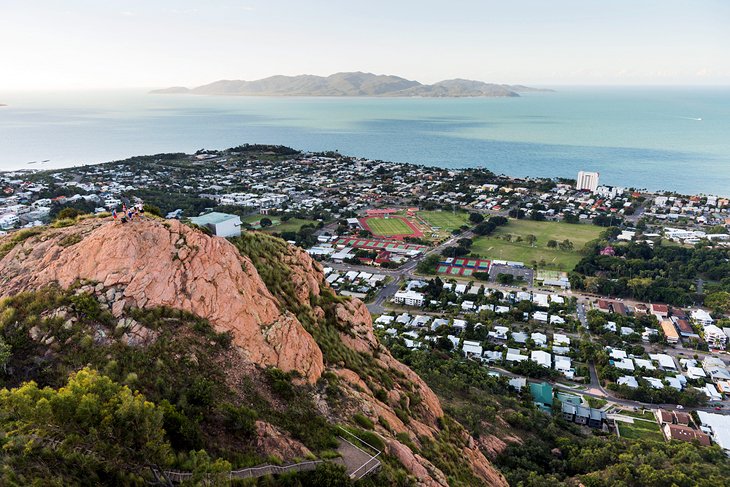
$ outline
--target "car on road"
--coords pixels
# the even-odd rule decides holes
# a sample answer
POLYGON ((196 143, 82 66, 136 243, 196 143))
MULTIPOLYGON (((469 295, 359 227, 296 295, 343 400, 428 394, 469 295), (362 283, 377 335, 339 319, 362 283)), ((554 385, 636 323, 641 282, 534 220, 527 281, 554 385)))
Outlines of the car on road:
POLYGON ((715 409, 716 410, 720 410, 723 408, 720 406, 715 406, 714 410, 715 409))
POLYGON ((677 409, 683 409, 685 408, 681 405, 677 405, 676 408, 677 409))

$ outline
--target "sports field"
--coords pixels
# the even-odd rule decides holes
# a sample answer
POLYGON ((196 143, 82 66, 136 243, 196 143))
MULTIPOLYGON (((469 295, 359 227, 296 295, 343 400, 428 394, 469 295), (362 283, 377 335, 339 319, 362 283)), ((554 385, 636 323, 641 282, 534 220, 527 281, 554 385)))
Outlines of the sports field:
POLYGON ((373 235, 381 236, 410 235, 414 234, 413 230, 406 222, 399 218, 394 217, 388 218, 373 217, 371 218, 367 218, 366 223, 373 235))
POLYGON ((450 232, 461 227, 463 225, 470 225, 467 213, 459 211, 454 213, 447 211, 420 211, 416 214, 433 227, 438 227, 447 232, 450 232))
POLYGON ((552 269, 568 271, 572 270, 581 258, 579 252, 587 242, 598 237, 603 228, 587 224, 570 224, 558 222, 539 222, 528 220, 518 220, 510 219, 508 225, 500 227, 490 236, 476 238, 471 249, 472 253, 488 259, 497 260, 520 261, 529 266, 534 261, 538 263, 538 267, 552 269), (547 244, 549 240, 561 242, 567 239, 571 241, 574 246, 573 250, 566 251, 555 248, 548 248, 547 244), (524 241, 527 235, 534 235, 537 239, 533 246, 524 241), (511 241, 499 238, 508 234, 512 236, 511 241), (521 242, 516 241, 518 236, 522 238, 521 242))

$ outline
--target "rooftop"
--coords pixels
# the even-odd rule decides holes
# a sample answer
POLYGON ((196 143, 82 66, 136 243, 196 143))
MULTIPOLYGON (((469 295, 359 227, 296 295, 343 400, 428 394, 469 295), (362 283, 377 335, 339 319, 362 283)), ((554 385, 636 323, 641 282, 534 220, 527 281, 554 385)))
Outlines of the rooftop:
POLYGON ((207 214, 196 217, 191 217, 190 219, 193 224, 200 225, 217 224, 233 219, 238 219, 240 222, 240 217, 236 215, 229 214, 217 212, 212 212, 207 214))

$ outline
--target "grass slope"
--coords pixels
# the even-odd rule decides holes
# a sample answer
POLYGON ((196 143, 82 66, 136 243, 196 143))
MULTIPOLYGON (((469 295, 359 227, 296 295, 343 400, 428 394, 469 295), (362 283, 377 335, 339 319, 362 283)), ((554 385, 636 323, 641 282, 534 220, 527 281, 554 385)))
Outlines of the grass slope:
POLYGON ((664 437, 657 423, 653 421, 646 421, 638 419, 631 423, 617 421, 620 433, 622 438, 633 439, 642 439, 656 441, 664 441, 664 437))
POLYGON ((498 228, 492 236, 476 238, 471 249, 473 253, 490 259, 521 261, 528 265, 534 261, 538 262, 539 267, 569 271, 578 263, 581 257, 579 251, 587 242, 598 237, 602 229, 594 225, 571 224, 556 222, 539 222, 528 220, 516 220, 510 219, 509 224, 498 228), (556 248, 547 248, 548 240, 562 241, 567 239, 574 243, 574 251, 563 251, 556 248), (532 234, 538 239, 532 247, 524 240, 526 236, 532 234), (512 235, 512 241, 503 240, 501 237, 507 234, 512 235), (517 236, 522 236, 523 242, 514 241, 517 236), (545 265, 539 265, 541 261, 545 261, 545 265))
MULTIPOLYGON (((317 224, 317 221, 295 218, 291 218, 286 221, 281 221, 279 217, 269 217, 272 221, 272 226, 261 229, 262 231, 271 232, 277 232, 281 233, 290 231, 295 232, 299 231, 301 227, 306 224, 317 224)), ((257 226, 259 221, 266 216, 265 215, 255 214, 242 219, 245 222, 257 226)))
POLYGON ((413 233, 412 229, 404 222, 398 218, 367 218, 367 224, 374 235, 381 236, 404 235, 409 235, 413 233))

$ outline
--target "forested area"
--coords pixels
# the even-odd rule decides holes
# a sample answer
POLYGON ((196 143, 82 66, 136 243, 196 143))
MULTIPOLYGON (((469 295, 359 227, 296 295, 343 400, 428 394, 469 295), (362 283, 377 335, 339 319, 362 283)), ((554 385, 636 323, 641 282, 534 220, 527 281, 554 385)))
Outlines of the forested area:
POLYGON ((602 255, 602 246, 598 244, 589 249, 588 254, 578 264, 570 276, 571 286, 576 290, 610 296, 625 297, 648 302, 661 302, 680 306, 684 306, 703 301, 705 296, 722 291, 730 291, 730 250, 726 249, 704 247, 698 248, 658 245, 652 247, 643 243, 631 243, 612 247, 611 255, 602 255), (703 294, 698 293, 698 282, 703 279, 703 294))

